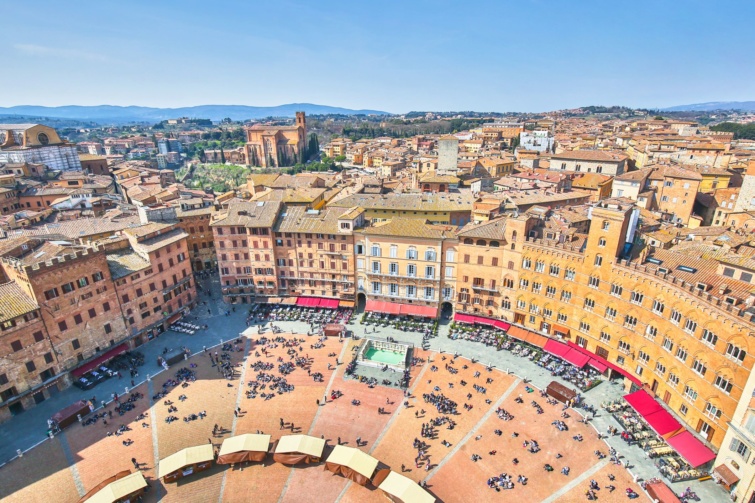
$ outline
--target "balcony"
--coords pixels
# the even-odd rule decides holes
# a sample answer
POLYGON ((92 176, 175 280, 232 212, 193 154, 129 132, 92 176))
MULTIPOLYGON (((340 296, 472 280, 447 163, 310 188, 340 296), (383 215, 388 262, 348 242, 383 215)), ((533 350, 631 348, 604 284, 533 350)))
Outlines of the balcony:
POLYGON ((496 294, 501 293, 495 288, 493 288, 487 287, 483 285, 472 285, 472 289, 475 291, 487 292, 491 294, 496 294))
POLYGON ((440 277, 434 277, 430 278, 417 275, 411 275, 389 274, 378 272, 366 271, 366 275, 371 276, 385 278, 395 278, 403 280, 423 281, 427 281, 440 282, 440 277))

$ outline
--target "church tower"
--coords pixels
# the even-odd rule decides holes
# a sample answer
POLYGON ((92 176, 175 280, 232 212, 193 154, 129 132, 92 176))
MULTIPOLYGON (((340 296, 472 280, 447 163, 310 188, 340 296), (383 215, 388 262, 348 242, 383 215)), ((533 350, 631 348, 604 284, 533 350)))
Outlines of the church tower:
POLYGON ((306 125, 305 112, 301 111, 302 112, 296 112, 296 126, 299 127, 306 128, 306 125))

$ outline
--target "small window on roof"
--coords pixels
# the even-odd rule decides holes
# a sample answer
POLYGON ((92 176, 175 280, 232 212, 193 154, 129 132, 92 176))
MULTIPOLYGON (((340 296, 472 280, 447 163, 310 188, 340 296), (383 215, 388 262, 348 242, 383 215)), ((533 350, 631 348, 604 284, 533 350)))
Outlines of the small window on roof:
POLYGON ((692 267, 681 265, 677 267, 677 269, 684 272, 693 273, 697 272, 697 269, 692 267))
POLYGON ((648 258, 647 257, 647 262, 649 262, 658 265, 662 264, 662 261, 659 259, 652 257, 648 258))
POLYGON ((735 305, 737 301, 736 300, 735 298, 730 296, 726 296, 725 299, 726 304, 735 305))
POLYGON ((705 291, 708 289, 708 285, 705 283, 699 282, 695 285, 698 290, 705 291))

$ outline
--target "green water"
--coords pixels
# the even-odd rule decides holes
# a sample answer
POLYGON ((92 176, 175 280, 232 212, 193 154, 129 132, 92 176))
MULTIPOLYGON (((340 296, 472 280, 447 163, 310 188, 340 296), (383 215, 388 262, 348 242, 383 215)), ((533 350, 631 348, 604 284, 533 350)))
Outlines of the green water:
POLYGON ((392 351, 376 349, 371 346, 364 354, 365 359, 382 363, 394 365, 398 365, 404 363, 404 355, 401 353, 392 351))

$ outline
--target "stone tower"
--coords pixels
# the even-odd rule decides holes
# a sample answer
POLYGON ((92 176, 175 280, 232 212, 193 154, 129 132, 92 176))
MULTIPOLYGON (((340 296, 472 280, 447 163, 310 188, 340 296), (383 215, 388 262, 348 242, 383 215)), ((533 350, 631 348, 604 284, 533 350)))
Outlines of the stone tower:
POLYGON ((441 137, 438 141, 438 164, 437 173, 440 175, 456 175, 458 171, 458 157, 459 141, 456 137, 449 135, 441 137))
POLYGON ((296 112, 296 126, 299 127, 306 128, 306 123, 305 112, 301 111, 302 112, 296 112))

